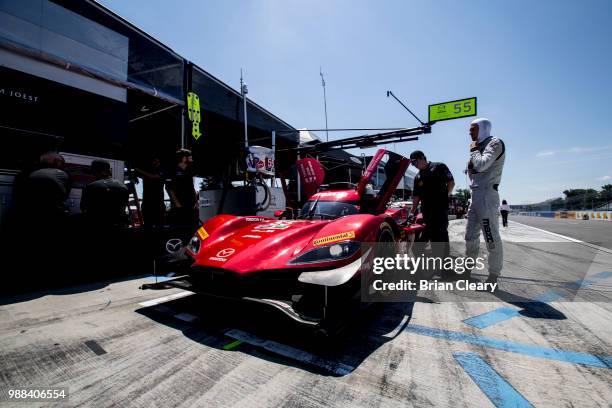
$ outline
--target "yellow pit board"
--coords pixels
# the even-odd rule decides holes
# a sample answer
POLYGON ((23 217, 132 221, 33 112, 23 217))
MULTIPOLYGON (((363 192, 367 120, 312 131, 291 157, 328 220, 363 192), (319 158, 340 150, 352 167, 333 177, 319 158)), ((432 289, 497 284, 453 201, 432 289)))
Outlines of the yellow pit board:
POLYGON ((477 112, 477 97, 470 98, 430 105, 429 106, 429 122, 440 121, 472 116, 476 116, 477 112))

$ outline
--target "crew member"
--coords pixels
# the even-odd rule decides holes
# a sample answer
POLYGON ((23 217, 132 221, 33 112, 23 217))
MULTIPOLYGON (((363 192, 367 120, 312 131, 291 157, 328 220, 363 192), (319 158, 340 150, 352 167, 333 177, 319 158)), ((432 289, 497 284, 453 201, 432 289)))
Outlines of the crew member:
POLYGON ((69 176, 63 169, 65 162, 63 157, 55 151, 49 151, 40 156, 39 164, 29 174, 24 173, 23 178, 16 181, 14 188, 15 200, 21 220, 26 225, 36 225, 49 227, 60 226, 66 219, 68 215, 68 210, 65 202, 69 196, 71 185, 69 176))
POLYGON ((127 219, 126 209, 128 202, 129 195, 128 188, 122 183, 117 180, 112 178, 112 173, 109 161, 97 159, 91 162, 91 170, 96 180, 85 186, 82 193, 80 207, 86 218, 90 222, 100 226, 121 227, 127 225, 127 219))
POLYGON ((148 165, 141 168, 136 168, 135 171, 143 180, 143 198, 142 211, 145 226, 156 226, 164 224, 166 208, 164 202, 164 176, 161 167, 161 162, 155 154, 151 159, 148 165))
MULTIPOLYGON (((410 158, 412 164, 419 169, 419 173, 414 178, 412 217, 415 213, 420 202, 424 222, 426 226, 426 240, 432 242, 432 246, 435 250, 435 255, 444 258, 449 256, 448 216, 449 198, 455 185, 453 175, 444 163, 427 161, 425 154, 418 150, 411 153, 410 158)), ((443 277, 449 277, 450 272, 443 271, 443 277)))
POLYGON ((198 201, 193 182, 193 170, 192 172, 193 160, 191 152, 186 149, 182 149, 176 152, 176 157, 177 165, 170 179, 168 179, 166 187, 171 201, 171 208, 169 216, 171 224, 182 225, 195 225, 198 220, 198 201))
POLYGON ((472 142, 470 146, 470 158, 468 165, 467 172, 471 182, 470 186, 472 193, 471 203, 468 210, 466 232, 465 236, 467 257, 477 258, 479 250, 481 229, 484 236, 489 255, 488 259, 489 275, 486 283, 496 283, 503 267, 503 250, 499 230, 499 201, 498 187, 500 183, 505 157, 505 146, 503 140, 491 136, 491 122, 485 118, 480 118, 471 122, 469 132, 472 142))
POLYGON ((508 205, 506 200, 502 200, 502 204, 500 207, 500 213, 502 217, 502 222, 503 226, 507 228, 508 224, 508 215, 510 211, 510 206, 508 205))

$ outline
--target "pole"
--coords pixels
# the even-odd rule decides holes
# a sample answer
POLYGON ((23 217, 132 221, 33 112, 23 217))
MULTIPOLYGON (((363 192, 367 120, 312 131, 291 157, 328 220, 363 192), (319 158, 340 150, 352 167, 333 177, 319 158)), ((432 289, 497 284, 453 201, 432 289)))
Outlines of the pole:
POLYGON ((274 186, 275 180, 276 159, 275 155, 276 139, 276 131, 274 130, 272 130, 272 158, 274 166, 274 174, 271 181, 271 186, 274 186))
MULTIPOLYGON (((296 179, 297 189, 297 205, 299 208, 301 201, 301 180, 298 168, 296 167, 296 175, 297 181, 296 179)), ((297 159, 300 160, 300 156, 298 153, 297 159)))
POLYGON ((244 133, 245 149, 248 149, 249 145, 248 140, 248 136, 247 113, 247 104, 246 95, 248 91, 247 87, 243 80, 242 69, 241 70, 241 76, 240 80, 241 88, 241 94, 243 98, 244 123, 244 133))
POLYGON ((326 87, 323 74, 320 66, 320 74, 322 82, 323 91, 324 97, 324 103, 325 121, 326 139, 327 143, 329 141, 328 128, 328 122, 326 104, 326 87))

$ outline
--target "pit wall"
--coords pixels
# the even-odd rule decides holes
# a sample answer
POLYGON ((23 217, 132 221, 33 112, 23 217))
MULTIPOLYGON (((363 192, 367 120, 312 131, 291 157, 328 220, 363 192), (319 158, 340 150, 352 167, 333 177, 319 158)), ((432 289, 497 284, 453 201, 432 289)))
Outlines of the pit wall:
POLYGON ((562 219, 569 219, 603 221, 612 221, 612 211, 601 211, 589 210, 587 211, 541 211, 523 212, 519 212, 518 215, 562 219))

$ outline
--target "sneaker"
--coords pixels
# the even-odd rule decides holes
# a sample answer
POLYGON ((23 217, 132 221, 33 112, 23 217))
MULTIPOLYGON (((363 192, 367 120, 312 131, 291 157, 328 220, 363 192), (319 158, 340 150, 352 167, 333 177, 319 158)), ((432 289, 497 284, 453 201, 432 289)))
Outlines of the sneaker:
POLYGON ((489 276, 485 282, 486 283, 497 283, 498 281, 498 276, 496 275, 489 275, 489 276))

